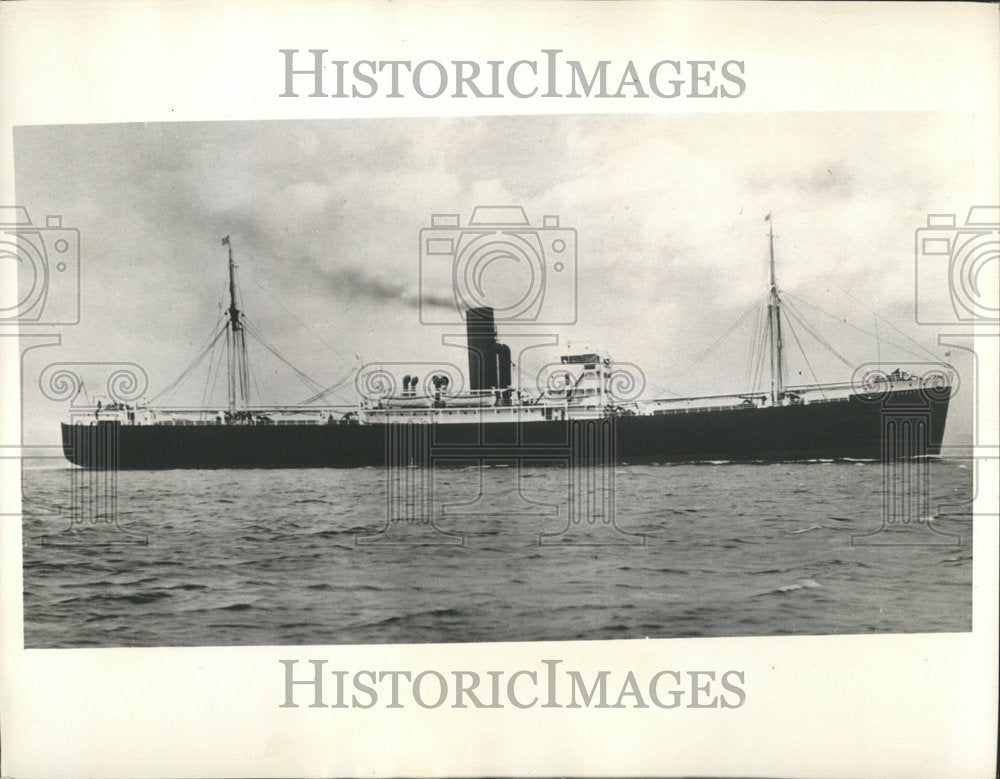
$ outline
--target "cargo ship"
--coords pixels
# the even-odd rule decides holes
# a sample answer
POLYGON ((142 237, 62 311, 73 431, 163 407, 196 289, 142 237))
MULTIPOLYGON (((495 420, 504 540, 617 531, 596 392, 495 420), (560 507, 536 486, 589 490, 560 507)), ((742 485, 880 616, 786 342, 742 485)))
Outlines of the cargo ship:
POLYGON ((227 407, 175 407, 113 398, 73 409, 73 418, 61 427, 63 452, 71 464, 90 469, 167 469, 440 466, 514 461, 522 464, 585 463, 765 462, 852 459, 892 460, 939 455, 955 376, 950 366, 940 362, 919 376, 898 368, 890 372, 877 366, 843 383, 788 385, 784 351, 782 297, 775 277, 774 232, 768 228, 770 273, 761 338, 761 360, 769 361, 770 386, 761 391, 694 397, 646 398, 635 394, 637 376, 601 353, 589 350, 564 355, 544 385, 525 390, 513 384, 511 348, 500 341, 494 309, 482 305, 464 311, 468 375, 431 369, 426 375, 392 376, 380 368, 359 371, 355 381, 362 399, 350 407, 316 405, 323 391, 299 405, 254 405, 248 401, 252 377, 247 359, 247 321, 240 308, 232 244, 227 236, 229 306, 216 339, 225 345, 228 386, 227 407))

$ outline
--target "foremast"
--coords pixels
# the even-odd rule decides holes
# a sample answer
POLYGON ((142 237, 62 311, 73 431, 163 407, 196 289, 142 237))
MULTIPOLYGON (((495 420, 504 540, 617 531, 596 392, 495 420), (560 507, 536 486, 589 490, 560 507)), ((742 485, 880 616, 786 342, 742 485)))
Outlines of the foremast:
POLYGON ((228 250, 228 264, 230 305, 228 309, 227 336, 228 398, 230 416, 234 418, 238 411, 246 408, 249 395, 249 372, 243 316, 237 305, 237 299, 234 256, 230 236, 226 236, 221 242, 228 250))
POLYGON ((768 308, 768 328, 771 362, 771 405, 781 405, 784 397, 784 379, 783 346, 781 327, 781 300, 776 280, 774 246, 773 223, 770 212, 765 219, 769 225, 769 256, 770 278, 768 308))

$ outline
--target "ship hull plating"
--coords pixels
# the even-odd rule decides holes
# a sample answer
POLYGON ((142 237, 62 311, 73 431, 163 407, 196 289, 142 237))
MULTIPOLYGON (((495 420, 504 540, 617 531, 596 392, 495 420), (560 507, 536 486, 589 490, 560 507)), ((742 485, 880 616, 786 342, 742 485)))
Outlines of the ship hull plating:
POLYGON ((579 455, 581 442, 592 438, 596 431, 603 436, 599 460, 621 463, 728 461, 783 461, 825 459, 894 459, 939 454, 948 410, 948 396, 928 398, 922 391, 910 390, 886 393, 878 398, 856 395, 840 401, 768 408, 732 408, 653 415, 608 417, 591 420, 428 424, 230 425, 134 425, 106 422, 61 425, 64 456, 76 466, 101 469, 164 469, 350 467, 397 465, 465 465, 486 460, 519 460, 527 464, 564 463, 579 455))

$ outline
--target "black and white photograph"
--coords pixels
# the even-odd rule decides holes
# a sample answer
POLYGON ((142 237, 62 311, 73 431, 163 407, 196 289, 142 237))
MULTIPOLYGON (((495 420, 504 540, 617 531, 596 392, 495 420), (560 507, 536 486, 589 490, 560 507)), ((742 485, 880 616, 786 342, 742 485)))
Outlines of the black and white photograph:
POLYGON ((74 8, 35 1, 0 8, 0 220, 0 731, 4 776, 888 776, 993 775, 996 754, 1000 207, 997 51, 996 8, 979 4, 563 2, 223 3, 91 0, 74 8))
POLYGON ((46 203, 62 212, 61 227, 38 228, 39 254, 69 237, 89 247, 78 290, 60 289, 56 272, 36 307, 41 318, 79 291, 79 322, 65 337, 62 360, 39 368, 38 436, 60 433, 63 458, 24 469, 25 640, 39 647, 500 641, 971 630, 971 393, 964 392, 972 355, 940 344, 919 317, 965 314, 962 286, 950 286, 949 261, 993 288, 978 265, 996 245, 998 209, 927 218, 937 203, 957 203, 968 178, 965 118, 946 115, 814 115, 788 117, 516 117, 17 128, 15 135, 16 186, 25 203, 46 203), (919 230, 948 251, 913 255, 913 234, 919 230))

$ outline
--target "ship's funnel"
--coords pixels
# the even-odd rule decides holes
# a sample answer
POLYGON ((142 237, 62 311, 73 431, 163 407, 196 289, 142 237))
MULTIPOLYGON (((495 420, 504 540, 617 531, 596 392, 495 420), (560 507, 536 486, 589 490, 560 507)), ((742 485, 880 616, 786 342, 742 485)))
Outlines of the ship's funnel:
POLYGON ((493 309, 489 307, 470 308, 466 313, 467 337, 467 347, 469 354, 469 368, 470 388, 473 392, 497 388, 496 329, 493 309))
POLYGON ((467 345, 469 357, 470 390, 475 391, 499 390, 506 391, 511 387, 511 372, 512 364, 510 347, 498 342, 493 309, 489 307, 472 308, 466 311, 467 337, 467 345))

